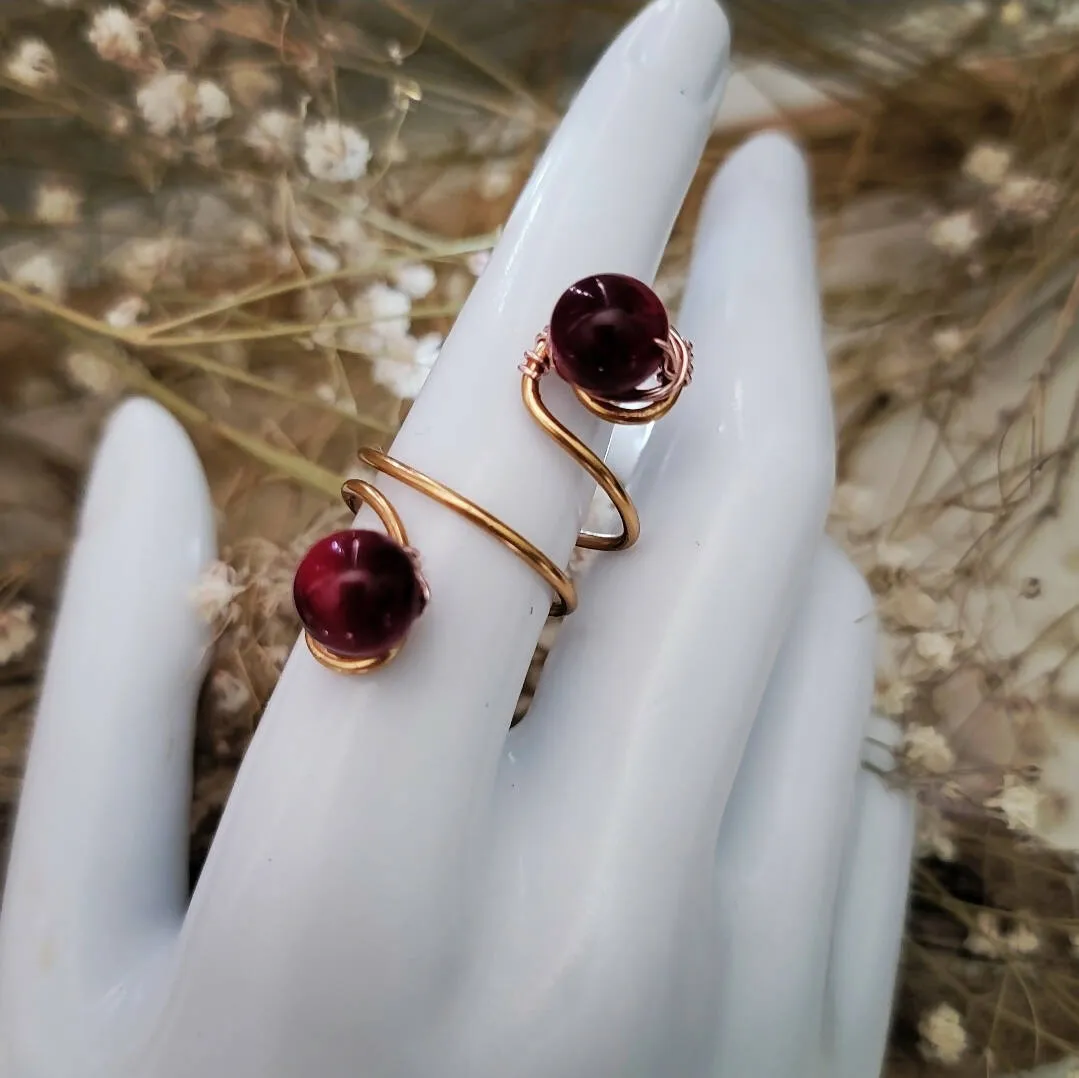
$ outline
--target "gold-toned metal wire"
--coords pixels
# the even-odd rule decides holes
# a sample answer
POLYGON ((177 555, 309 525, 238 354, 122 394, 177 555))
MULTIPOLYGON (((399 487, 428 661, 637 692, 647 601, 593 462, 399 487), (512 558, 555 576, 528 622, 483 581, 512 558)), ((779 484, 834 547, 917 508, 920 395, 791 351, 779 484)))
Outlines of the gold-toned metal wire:
MULTIPOLYGON (((357 513, 362 505, 366 504, 376 513, 391 539, 404 548, 409 548, 407 532, 399 515, 384 494, 365 480, 351 479, 342 484, 341 495, 350 512, 357 513)), ((322 665, 337 672, 352 674, 367 673, 384 666, 393 660, 400 650, 400 646, 392 648, 381 655, 362 658, 352 658, 335 654, 316 640, 305 630, 305 641, 313 657, 322 665)), ((426 582, 421 582, 426 592, 426 582)))
POLYGON ((520 558, 543 578, 556 594, 557 598, 550 611, 551 617, 561 617, 573 612, 578 603, 576 586, 567 574, 535 545, 485 509, 429 476, 373 447, 365 447, 359 451, 360 460, 378 471, 400 481, 443 505, 486 531, 520 558))
MULTIPOLYGON (((533 349, 527 351, 521 367, 522 375, 521 391, 523 403, 544 432, 585 469, 610 500, 622 521, 622 532, 616 535, 580 531, 575 545, 583 548, 604 551, 615 551, 628 548, 636 542, 640 533, 639 515, 625 487, 604 461, 553 416, 541 398, 539 381, 552 367, 548 326, 537 337, 533 349)), ((656 387, 636 391, 627 402, 613 402, 572 387, 577 398, 592 414, 615 424, 644 424, 662 417, 673 407, 682 391, 692 378, 692 346, 671 327, 667 340, 657 342, 664 351, 664 362, 656 387)))

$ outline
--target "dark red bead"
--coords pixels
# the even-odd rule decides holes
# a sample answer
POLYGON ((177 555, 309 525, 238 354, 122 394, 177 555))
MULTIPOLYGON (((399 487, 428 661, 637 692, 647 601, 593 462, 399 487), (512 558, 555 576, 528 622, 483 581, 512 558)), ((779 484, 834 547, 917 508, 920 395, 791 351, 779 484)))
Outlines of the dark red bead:
POLYGON ((333 533, 316 542, 303 558, 294 577, 294 600, 301 622, 313 638, 334 654, 349 658, 367 658, 381 655, 400 644, 426 604, 426 589, 412 553, 380 531, 351 529, 333 533))
POLYGON ((565 291, 556 304, 550 321, 549 338, 553 364, 562 378, 588 393, 614 401, 630 399, 633 391, 658 373, 664 361, 664 353, 659 342, 665 342, 669 332, 669 321, 663 304, 649 287, 632 277, 618 274, 600 274, 580 280, 565 291))

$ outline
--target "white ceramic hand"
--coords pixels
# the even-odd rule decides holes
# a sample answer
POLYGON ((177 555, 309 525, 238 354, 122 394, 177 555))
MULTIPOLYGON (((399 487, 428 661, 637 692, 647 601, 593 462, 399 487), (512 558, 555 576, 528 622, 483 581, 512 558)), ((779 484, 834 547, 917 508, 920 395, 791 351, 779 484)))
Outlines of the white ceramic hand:
MULTIPOLYGON (((873 604, 857 574, 821 536, 833 471, 833 430, 822 350, 803 162, 786 141, 766 135, 734 155, 708 193, 679 329, 697 344, 697 380, 651 438, 635 486, 645 532, 633 551, 599 557, 555 649, 526 722, 506 731, 550 598, 538 577, 478 529, 395 482, 384 483, 422 555, 433 598, 397 661, 374 676, 346 678, 321 668, 300 644, 291 656, 244 762, 192 902, 184 909, 191 721, 206 644, 187 595, 215 548, 206 484, 189 442, 170 418, 145 400, 127 403, 113 419, 92 471, 37 716, 0 923, 0 1073, 13 1078, 504 1078, 772 1076, 808 1072, 866 1078, 879 1070, 896 959, 910 846, 909 807, 857 771, 872 674, 873 604)), ((587 83, 549 146, 392 452, 480 502, 564 564, 592 490, 586 477, 540 432, 519 402, 518 362, 566 284, 593 271, 651 277, 696 164, 724 81, 728 27, 712 0, 657 0, 620 36, 587 83)), ((601 448, 608 429, 552 388, 544 393, 584 438, 601 448)))

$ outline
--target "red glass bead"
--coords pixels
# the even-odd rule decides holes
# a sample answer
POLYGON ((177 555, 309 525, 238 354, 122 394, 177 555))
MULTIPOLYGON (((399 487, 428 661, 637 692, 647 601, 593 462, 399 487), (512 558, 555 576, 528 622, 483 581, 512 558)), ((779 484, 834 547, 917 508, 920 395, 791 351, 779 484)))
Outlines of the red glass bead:
POLYGON ((302 559, 295 576, 293 591, 297 613, 311 637, 335 654, 349 658, 369 658, 379 656, 400 644, 426 604, 426 589, 413 554, 379 531, 351 529, 333 533, 316 542, 302 559))
POLYGON ((663 304, 649 287, 632 277, 618 274, 601 274, 582 279, 568 288, 557 301, 550 322, 549 339, 553 364, 562 378, 584 391, 615 402, 631 399, 633 391, 658 373, 664 361, 664 352, 658 342, 665 342, 669 332, 669 321, 663 304))

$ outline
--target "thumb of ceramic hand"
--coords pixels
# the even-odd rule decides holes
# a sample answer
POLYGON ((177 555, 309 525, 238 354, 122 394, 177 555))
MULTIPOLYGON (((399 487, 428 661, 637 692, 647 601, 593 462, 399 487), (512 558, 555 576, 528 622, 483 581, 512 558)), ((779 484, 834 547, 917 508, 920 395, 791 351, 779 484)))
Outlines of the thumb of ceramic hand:
POLYGON ((130 1017, 153 1009, 126 1006, 165 983, 157 968, 182 920, 187 898, 187 855, 193 715, 211 641, 189 594, 215 553, 213 511, 205 479, 192 445, 177 421, 153 402, 133 399, 119 408, 110 421, 92 467, 52 640, 19 808, 0 925, 0 1067, 4 1058, 55 1059, 57 1033, 92 1055, 119 1033, 131 1036, 130 1017), (111 1004, 102 1023, 102 998, 111 1004))

